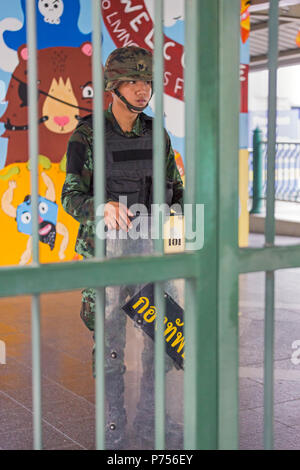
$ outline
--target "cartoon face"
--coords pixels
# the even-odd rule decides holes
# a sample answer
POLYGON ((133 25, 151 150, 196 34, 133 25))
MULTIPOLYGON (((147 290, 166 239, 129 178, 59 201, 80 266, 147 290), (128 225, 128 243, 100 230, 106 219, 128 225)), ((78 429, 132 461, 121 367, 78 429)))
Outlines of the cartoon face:
MULTIPOLYGON (((54 163, 60 162, 65 153, 69 137, 76 127, 79 119, 92 112, 93 102, 92 70, 91 66, 92 46, 91 42, 85 42, 79 47, 56 47, 43 49, 38 51, 38 81, 37 85, 38 93, 39 153, 46 156, 54 163)), ((22 44, 18 50, 19 64, 12 75, 5 99, 8 103, 7 109, 0 119, 4 123, 5 133, 1 136, 9 139, 6 161, 6 165, 16 162, 25 162, 29 159, 27 138, 28 130, 28 118, 27 77, 28 53, 27 44, 22 44)), ((105 92, 104 106, 105 110, 112 99, 110 92, 105 92)))
MULTIPOLYGON (((58 207, 57 204, 43 197, 39 196, 38 202, 39 222, 39 235, 40 241, 49 245, 52 251, 54 246, 56 234, 56 228, 58 207)), ((17 208, 17 227, 19 232, 32 235, 32 217, 31 200, 30 196, 26 196, 25 200, 17 208)))
POLYGON ((50 23, 55 24, 59 24, 60 22, 60 18, 62 15, 64 7, 63 1, 61 0, 39 0, 38 7, 40 12, 44 17, 44 21, 50 23))

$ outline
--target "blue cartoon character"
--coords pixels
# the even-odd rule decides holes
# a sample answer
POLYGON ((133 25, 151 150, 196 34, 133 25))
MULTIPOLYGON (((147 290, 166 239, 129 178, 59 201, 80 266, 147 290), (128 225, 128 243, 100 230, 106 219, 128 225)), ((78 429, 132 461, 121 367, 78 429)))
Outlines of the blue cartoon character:
MULTIPOLYGON (((39 196, 38 202, 39 218, 39 238, 41 242, 47 244, 52 251, 54 249, 57 233, 63 237, 60 247, 59 256, 61 260, 65 258, 65 252, 69 239, 69 234, 66 226, 57 220, 58 211, 58 207, 55 201, 55 188, 53 182, 45 172, 42 172, 41 175, 47 188, 45 197, 39 196)), ((22 255, 19 264, 24 265, 28 263, 32 255, 32 219, 31 198, 29 195, 25 197, 24 201, 15 208, 12 204, 14 190, 16 187, 16 181, 10 181, 8 189, 3 194, 1 202, 1 206, 3 210, 7 215, 16 219, 17 223, 17 228, 19 232, 29 235, 26 250, 22 255)))
MULTIPOLYGON (((39 225, 39 235, 40 241, 49 245, 52 251, 54 247, 56 235, 56 228, 58 207, 57 204, 43 197, 39 196, 38 202, 39 218, 38 217, 39 225)), ((32 236, 32 224, 31 217, 32 219, 31 206, 31 196, 29 195, 25 197, 24 202, 17 207, 17 213, 16 218, 18 231, 32 236)))

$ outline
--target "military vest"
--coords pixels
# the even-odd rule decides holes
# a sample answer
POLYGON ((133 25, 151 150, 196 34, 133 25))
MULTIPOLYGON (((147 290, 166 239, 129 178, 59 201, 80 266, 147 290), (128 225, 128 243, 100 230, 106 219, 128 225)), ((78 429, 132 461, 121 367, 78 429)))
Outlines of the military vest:
MULTIPOLYGON (((141 136, 133 137, 127 137, 115 131, 111 122, 107 118, 105 121, 105 131, 106 185, 106 198, 111 200, 118 201, 120 196, 127 196, 127 208, 136 203, 145 205, 150 213, 150 211, 153 200, 153 167, 152 118, 143 114, 143 132, 141 136)), ((173 194, 173 181, 166 181, 166 203, 171 206, 173 194)), ((92 127, 92 117, 86 120, 90 127, 92 127)))

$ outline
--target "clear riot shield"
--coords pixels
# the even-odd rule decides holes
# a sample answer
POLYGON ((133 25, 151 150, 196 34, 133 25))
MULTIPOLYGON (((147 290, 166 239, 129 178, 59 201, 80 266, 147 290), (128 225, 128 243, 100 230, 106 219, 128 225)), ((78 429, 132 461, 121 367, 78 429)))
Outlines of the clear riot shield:
MULTIPOLYGON (((155 319, 154 288, 153 284, 144 285, 140 284, 106 287, 105 337, 106 421, 106 449, 154 449, 154 426, 155 408, 154 385, 154 343, 155 319)), ((165 366, 166 374, 166 449, 183 449, 183 367, 184 347, 183 324, 183 302, 184 280, 165 282, 166 312, 165 321, 166 329, 164 333, 166 342, 165 366)), ((107 231, 106 257, 115 257, 135 255, 147 255, 153 253, 153 241, 151 237, 151 218, 144 216, 140 224, 127 233, 125 240, 123 231, 107 231), (141 231, 137 239, 137 231, 141 231)), ((177 252, 183 241, 178 242, 178 230, 174 239, 174 226, 175 216, 166 221, 167 238, 165 242, 165 251, 177 252)))

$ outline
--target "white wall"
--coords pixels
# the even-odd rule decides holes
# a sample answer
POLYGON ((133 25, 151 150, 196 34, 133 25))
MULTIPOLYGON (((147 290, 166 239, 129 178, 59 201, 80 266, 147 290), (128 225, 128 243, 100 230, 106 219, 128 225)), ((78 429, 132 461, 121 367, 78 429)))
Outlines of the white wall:
MULTIPOLYGON (((290 107, 300 107, 300 65, 295 65, 293 66, 278 68, 278 110, 287 110, 292 108, 290 107)), ((259 71, 257 72, 253 72, 249 74, 249 111, 262 111, 267 109, 268 97, 268 71, 259 71)))

